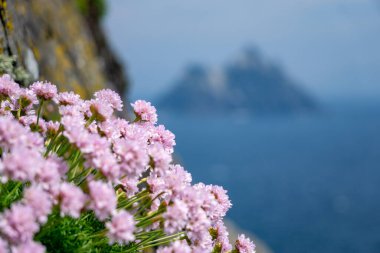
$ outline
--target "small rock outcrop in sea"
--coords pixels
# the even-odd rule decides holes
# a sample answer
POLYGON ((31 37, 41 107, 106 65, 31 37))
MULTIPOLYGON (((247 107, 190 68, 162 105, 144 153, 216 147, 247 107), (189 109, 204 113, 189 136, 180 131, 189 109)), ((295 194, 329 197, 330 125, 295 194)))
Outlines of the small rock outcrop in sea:
POLYGON ((262 114, 286 114, 308 112, 317 110, 317 104, 313 98, 309 95, 277 65, 267 61, 263 58, 257 50, 252 49, 248 49, 237 59, 232 63, 219 70, 212 70, 199 64, 188 67, 182 77, 174 84, 172 89, 161 97, 156 103, 160 109, 174 111, 182 113, 204 114, 205 113, 238 113, 259 115, 262 114))

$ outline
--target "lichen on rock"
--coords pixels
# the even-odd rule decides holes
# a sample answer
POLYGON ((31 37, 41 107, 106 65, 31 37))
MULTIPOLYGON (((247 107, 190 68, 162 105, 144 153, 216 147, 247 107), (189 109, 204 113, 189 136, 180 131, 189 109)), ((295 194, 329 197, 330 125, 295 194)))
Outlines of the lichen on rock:
POLYGON ((32 82, 35 78, 33 78, 32 74, 25 69, 21 66, 17 66, 16 56, 8 56, 4 54, 0 54, 0 75, 7 74, 8 74, 17 82, 24 86, 32 82))

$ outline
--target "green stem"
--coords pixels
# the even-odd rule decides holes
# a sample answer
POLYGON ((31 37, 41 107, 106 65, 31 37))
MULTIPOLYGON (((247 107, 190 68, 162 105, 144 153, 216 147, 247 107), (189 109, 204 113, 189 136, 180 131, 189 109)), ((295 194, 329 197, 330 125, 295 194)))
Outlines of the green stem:
POLYGON ((145 217, 137 218, 135 219, 139 222, 136 225, 136 227, 143 227, 147 225, 149 225, 161 219, 161 217, 160 215, 165 212, 166 208, 161 208, 156 211, 152 213, 145 217))
POLYGON ((90 236, 87 236, 86 239, 90 239, 98 237, 104 237, 106 234, 107 230, 106 229, 102 229, 104 230, 99 231, 96 233, 90 236))
POLYGON ((148 193, 147 195, 144 195, 135 199, 132 201, 128 201, 125 203, 119 203, 118 208, 119 209, 125 209, 129 207, 136 202, 137 202, 145 198, 149 197, 148 193))
POLYGON ((57 140, 59 140, 61 136, 64 136, 62 135, 61 134, 61 130, 58 130, 58 131, 54 137, 50 139, 50 141, 47 148, 46 149, 45 156, 46 158, 49 153, 53 148, 57 140))
MULTIPOLYGON (((93 169, 84 169, 85 172, 87 172, 83 177, 77 184, 79 186, 83 185, 81 184, 85 182, 88 176, 89 175, 97 170, 93 169)), ((80 174, 80 175, 81 176, 83 173, 80 174)))
POLYGON ((148 231, 142 232, 135 234, 136 238, 144 237, 149 236, 156 234, 163 234, 164 236, 164 231, 161 229, 157 229, 159 230, 148 231))
POLYGON ((145 183, 147 181, 147 177, 143 178, 137 183, 140 184, 145 183))
POLYGON ((17 112, 17 118, 20 119, 21 115, 22 108, 21 97, 19 100, 19 108, 17 112))
POLYGON ((40 102, 40 104, 38 108, 37 117, 37 121, 36 123, 38 129, 39 127, 39 120, 41 115, 41 111, 43 106, 44 100, 41 99, 40 102))
POLYGON ((151 241, 155 239, 160 237, 162 235, 158 234, 156 235, 152 235, 152 236, 142 240, 131 248, 126 251, 126 253, 133 252, 137 252, 137 250, 138 248, 146 243, 150 243, 148 242, 151 241))
POLYGON ((86 129, 96 118, 96 116, 94 115, 92 115, 87 121, 85 125, 86 129))
MULTIPOLYGON (((142 196, 147 194, 149 192, 146 190, 144 190, 127 199, 123 200, 125 202, 124 204, 128 203, 135 200, 136 199, 142 196)), ((123 188, 124 187, 120 188, 123 189, 123 188)), ((121 196, 123 196, 122 194, 121 196)))
POLYGON ((157 195, 157 196, 152 199, 147 201, 147 203, 143 205, 138 209, 136 213, 140 213, 141 212, 151 205, 153 202, 155 200, 165 193, 166 192, 161 192, 161 193, 157 195))
POLYGON ((12 189, 7 195, 4 200, 4 203, 7 203, 20 188, 22 186, 22 182, 17 182, 12 188, 12 189))
POLYGON ((138 248, 137 250, 141 250, 147 248, 153 247, 161 245, 166 244, 171 242, 182 238, 182 236, 185 236, 185 232, 179 232, 179 233, 172 235, 160 238, 149 242, 149 244, 143 246, 138 248))

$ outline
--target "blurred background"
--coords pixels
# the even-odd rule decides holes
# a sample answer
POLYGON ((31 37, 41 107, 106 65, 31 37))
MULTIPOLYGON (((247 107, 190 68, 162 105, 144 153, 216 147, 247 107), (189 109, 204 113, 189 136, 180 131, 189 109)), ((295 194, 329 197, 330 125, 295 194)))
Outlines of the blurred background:
POLYGON ((373 0, 314 0, 264 1, 241 0, 231 1, 209 0, 176 1, 172 0, 149 1, 143 0, 135 1, 109 0, 104 25, 115 49, 126 64, 130 82, 129 99, 148 99, 158 107, 159 121, 176 134, 178 159, 193 175, 194 181, 223 185, 229 193, 234 205, 227 216, 240 227, 256 235, 274 252, 290 253, 301 252, 380 252, 380 23, 380 4, 373 0))
POLYGON ((238 0, 232 1, 208 0, 179 1, 173 0, 148 1, 117 0, 0 0, 0 73, 9 73, 17 81, 26 85, 35 79, 50 80, 59 86, 60 90, 74 90, 86 98, 99 88, 110 87, 123 94, 127 103, 140 98, 149 100, 158 108, 159 122, 176 134, 176 158, 193 176, 193 181, 221 185, 228 190, 234 207, 228 212, 229 226, 252 233, 260 247, 258 253, 278 252, 291 253, 380 252, 380 2, 375 0, 299 0, 277 1, 238 0))

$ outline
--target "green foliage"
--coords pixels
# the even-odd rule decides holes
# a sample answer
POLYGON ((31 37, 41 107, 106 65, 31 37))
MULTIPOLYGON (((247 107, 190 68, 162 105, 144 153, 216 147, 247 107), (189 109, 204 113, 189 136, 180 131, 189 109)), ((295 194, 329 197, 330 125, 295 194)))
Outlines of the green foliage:
POLYGON ((121 246, 117 244, 109 245, 107 237, 105 235, 105 230, 104 223, 97 220, 93 212, 89 212, 82 214, 80 218, 76 219, 69 217, 61 217, 57 207, 50 216, 47 223, 42 227, 40 231, 35 237, 36 240, 41 242, 46 246, 47 252, 65 253, 78 252, 122 252, 127 250, 130 246, 121 246))
POLYGON ((101 19, 106 15, 107 7, 106 0, 75 0, 78 8, 81 13, 85 16, 95 15, 97 19, 101 19))
POLYGON ((23 186, 21 182, 8 181, 8 182, 4 184, 0 183, 0 212, 1 212, 5 209, 9 208, 12 203, 22 198, 23 186))

